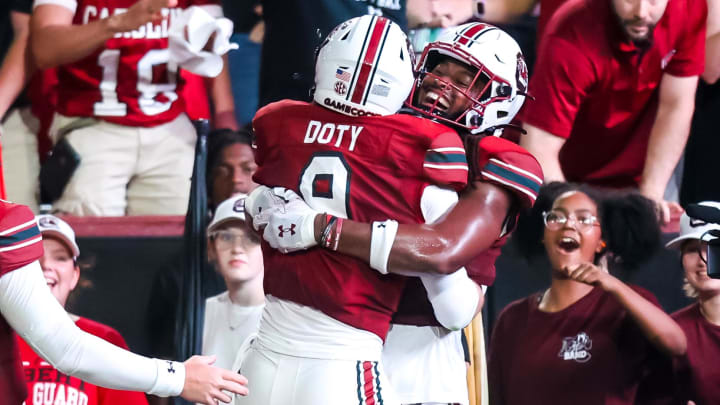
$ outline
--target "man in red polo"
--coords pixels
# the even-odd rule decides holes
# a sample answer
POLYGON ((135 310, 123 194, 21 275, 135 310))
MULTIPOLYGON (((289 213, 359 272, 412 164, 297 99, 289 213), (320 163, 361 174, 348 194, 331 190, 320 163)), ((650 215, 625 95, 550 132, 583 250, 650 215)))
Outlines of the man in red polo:
POLYGON ((585 182, 612 188, 638 187, 644 195, 658 202, 666 223, 671 212, 682 210, 678 204, 664 200, 664 191, 685 145, 694 108, 694 98, 699 74, 704 70, 705 23, 707 8, 705 0, 569 0, 552 15, 541 42, 537 64, 530 85, 536 101, 527 105, 523 118, 527 134, 520 143, 540 161, 547 180, 563 180, 585 182))

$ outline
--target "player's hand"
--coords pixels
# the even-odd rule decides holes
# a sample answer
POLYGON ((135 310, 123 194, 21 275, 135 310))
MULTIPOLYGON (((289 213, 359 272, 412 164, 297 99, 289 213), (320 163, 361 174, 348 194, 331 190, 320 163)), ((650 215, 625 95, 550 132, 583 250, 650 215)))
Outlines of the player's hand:
POLYGON ((111 17, 113 24, 113 29, 117 32, 125 32, 134 30, 143 25, 149 22, 158 21, 162 19, 161 9, 176 7, 178 0, 139 0, 134 4, 124 13, 115 15, 111 17))
POLYGON ((271 188, 263 185, 260 185, 251 192, 245 200, 245 210, 252 220, 252 226, 256 231, 260 231, 267 225, 270 215, 276 212, 286 212, 285 204, 291 199, 301 199, 298 195, 291 190, 283 187, 275 187, 271 188))
POLYGON ((245 209, 252 219, 252 225, 255 230, 263 230, 263 238, 274 248, 284 253, 307 249, 316 245, 315 232, 315 218, 318 214, 296 193, 292 190, 282 187, 270 188, 262 185, 252 191, 245 201, 245 209))
POLYGON ((263 233, 263 238, 274 248, 283 253, 289 253, 310 248, 317 245, 315 234, 315 219, 318 213, 310 208, 303 200, 298 197, 284 204, 284 210, 276 210, 269 216, 268 221, 263 233))
POLYGON ((216 356, 194 356, 184 362, 186 372, 185 377, 185 381, 181 395, 185 399, 189 401, 209 405, 215 405, 219 402, 228 403, 232 401, 231 393, 245 396, 249 393, 247 388, 248 380, 243 376, 234 372, 212 366, 216 359, 216 356))
POLYGON ((587 262, 571 266, 567 266, 564 270, 566 271, 569 278, 576 281, 595 286, 599 286, 607 291, 612 287, 613 283, 616 279, 606 271, 591 263, 587 262))

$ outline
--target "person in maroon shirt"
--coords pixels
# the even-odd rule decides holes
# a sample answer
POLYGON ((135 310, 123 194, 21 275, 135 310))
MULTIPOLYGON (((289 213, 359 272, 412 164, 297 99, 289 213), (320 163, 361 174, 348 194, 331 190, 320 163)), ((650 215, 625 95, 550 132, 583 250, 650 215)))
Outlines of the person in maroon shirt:
MULTIPOLYGON (((720 224, 708 224, 696 219, 691 219, 684 213, 680 220, 680 235, 667 244, 668 248, 680 249, 682 256, 682 263, 686 280, 684 290, 689 297, 696 298, 697 302, 672 314, 673 319, 679 324, 687 337, 688 349, 685 355, 674 359, 674 370, 677 396, 683 405, 693 400, 696 405, 720 403, 720 369, 717 365, 720 354, 720 280, 708 277, 707 258, 708 250, 705 233, 710 230, 720 230, 720 224)), ((720 208, 720 202, 704 202, 699 204, 720 208)))
POLYGON ((543 245, 552 269, 550 288, 513 303, 502 311, 492 332, 489 354, 489 392, 491 404, 633 404, 641 381, 650 368, 650 361, 663 358, 657 350, 672 355, 682 355, 686 349, 685 337, 678 325, 661 309, 652 294, 638 287, 627 285, 606 271, 608 262, 621 263, 628 269, 647 259, 659 243, 659 230, 652 202, 636 194, 622 195, 600 199, 593 190, 564 183, 553 183, 544 187, 531 214, 522 218, 516 234, 524 253, 538 253, 543 245))
POLYGON ((683 211, 679 205, 664 200, 665 188, 680 157, 688 135, 698 77, 704 70, 707 3, 703 0, 569 0, 556 11, 550 20, 541 39, 538 58, 530 85, 536 102, 528 104, 522 116, 527 135, 521 138, 521 145, 537 157, 548 180, 567 180, 614 188, 637 187, 643 195, 657 202, 662 210, 664 223, 669 221, 671 213, 683 211))

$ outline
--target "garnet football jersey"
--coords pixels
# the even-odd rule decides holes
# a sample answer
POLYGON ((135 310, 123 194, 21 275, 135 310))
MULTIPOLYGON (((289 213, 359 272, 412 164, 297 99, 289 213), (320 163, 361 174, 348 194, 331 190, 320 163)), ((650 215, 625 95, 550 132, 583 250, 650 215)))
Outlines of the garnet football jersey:
MULTIPOLYGON (((459 191, 466 186, 468 170, 463 147, 459 136, 451 129, 435 122, 408 115, 396 115, 381 117, 351 117, 336 113, 318 105, 292 101, 281 101, 260 109, 253 122, 257 139, 256 161, 259 167, 253 178, 256 182, 270 186, 281 186, 296 190, 314 210, 364 222, 381 221, 392 218, 402 223, 424 223, 420 205, 423 189, 430 184, 449 186, 459 191)), ((321 249, 314 249, 285 256, 264 244, 265 274, 265 293, 315 308, 344 323, 385 337, 392 314, 395 310, 406 278, 395 275, 383 276, 361 261, 321 249)))
MULTIPOLYGON (((23 340, 17 337, 24 369, 25 378, 29 395, 24 405, 67 404, 90 405, 148 405, 144 394, 139 392, 113 390, 91 384, 74 377, 69 376, 56 369, 35 353, 31 347, 23 340)), ((119 347, 128 350, 126 343, 120 334, 110 327, 85 318, 79 318, 76 322, 77 327, 88 333, 99 337, 119 347)))
MULTIPOLYGON (((0 277, 12 271, 27 265, 39 259, 43 253, 42 239, 33 214, 28 207, 14 204, 0 200, 0 277)), ((20 404, 25 397, 26 393, 18 349, 14 337, 14 333, 4 318, 0 315, 0 397, 5 403, 20 404)))
MULTIPOLYGON (((146 24, 131 32, 120 33, 86 57, 58 68, 59 86, 58 112, 66 116, 93 117, 121 125, 141 127, 150 127, 169 122, 184 111, 184 102, 178 95, 183 82, 179 77, 177 64, 169 63, 168 32, 171 19, 192 5, 203 5, 209 13, 217 17, 223 15, 218 0, 179 0, 176 8, 162 10, 163 18, 160 22, 146 24)), ((86 24, 114 14, 125 13, 137 0, 36 0, 35 7, 44 4, 54 4, 70 8, 75 5, 73 24, 86 24)))
MULTIPOLYGON (((473 169, 473 181, 491 183, 510 192, 521 207, 528 208, 533 205, 543 181, 542 169, 537 161, 530 153, 520 146, 502 138, 487 135, 476 142, 466 142, 467 155, 473 169)), ((418 278, 412 278, 408 281, 396 314, 393 318, 393 323, 421 326, 433 325, 441 326, 435 317, 431 304, 428 299, 426 290, 418 278)), ((469 277, 478 284, 489 286, 493 284, 495 277, 495 262, 516 222, 516 218, 511 218, 512 222, 508 223, 504 233, 487 249, 465 266, 469 277)))

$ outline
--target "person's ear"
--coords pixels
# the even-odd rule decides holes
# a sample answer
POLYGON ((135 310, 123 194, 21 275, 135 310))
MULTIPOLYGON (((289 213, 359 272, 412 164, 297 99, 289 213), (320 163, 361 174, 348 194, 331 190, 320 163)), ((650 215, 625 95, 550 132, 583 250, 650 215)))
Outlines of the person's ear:
POLYGON ((604 240, 600 239, 598 242, 596 249, 596 253, 598 253, 598 254, 603 252, 606 250, 607 246, 606 242, 604 240))
POLYGON ((73 270, 73 275, 72 277, 70 291, 72 291, 75 289, 79 282, 80 276, 80 270, 79 266, 75 263, 73 270))

